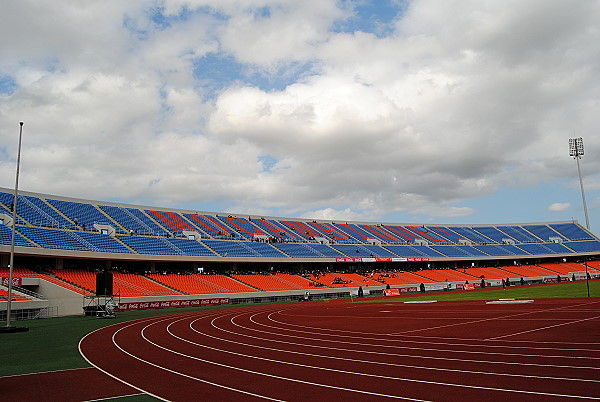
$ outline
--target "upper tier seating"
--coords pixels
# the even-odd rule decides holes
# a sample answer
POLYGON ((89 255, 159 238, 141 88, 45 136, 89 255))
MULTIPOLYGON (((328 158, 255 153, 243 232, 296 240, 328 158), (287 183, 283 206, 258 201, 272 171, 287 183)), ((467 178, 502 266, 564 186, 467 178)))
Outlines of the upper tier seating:
POLYGON ((384 247, 391 251, 395 254, 401 257, 408 258, 420 258, 441 257, 445 257, 443 254, 431 248, 424 246, 410 245, 387 245, 384 247))
POLYGON ((213 257, 217 255, 205 245, 193 239, 181 238, 164 238, 164 240, 172 245, 172 246, 181 251, 181 255, 192 256, 209 256, 213 257))
POLYGON ((503 226, 501 225, 496 228, 504 233, 505 233, 517 242, 524 243, 535 242, 533 243, 543 241, 526 230, 520 226, 503 226))
POLYGON ((177 234, 181 235, 185 231, 195 232, 202 233, 198 228, 178 213, 166 211, 145 210, 146 214, 153 218, 158 222, 159 222, 172 234, 177 234))
MULTIPOLYGON (((38 196, 19 194, 15 245, 37 249, 63 250, 85 253, 106 253, 197 257, 218 257, 256 259, 272 258, 333 259, 362 258, 368 263, 370 258, 399 260, 456 259, 477 259, 481 257, 542 257, 600 253, 600 240, 576 222, 564 222, 543 224, 483 226, 446 226, 366 224, 317 221, 256 218, 179 212, 113 204, 108 206, 98 202, 73 201, 42 195, 38 196)), ((0 246, 8 246, 11 240, 10 224, 13 195, 5 190, 0 193, 0 246)), ((69 253, 70 256, 86 257, 78 253, 69 253)))
POLYGON ((192 214, 184 213, 183 216, 185 217, 197 227, 201 229, 205 233, 209 235, 210 237, 220 239, 228 239, 234 237, 235 233, 232 228, 229 227, 218 219, 218 216, 203 215, 197 214, 192 214))
POLYGON ((127 231, 131 233, 140 234, 165 236, 170 234, 165 229, 160 226, 141 210, 133 208, 129 208, 117 206, 99 205, 99 208, 108 215, 127 231))
POLYGON ((560 224, 549 224, 550 227, 560 233, 565 237, 571 240, 592 240, 594 239, 590 234, 574 223, 564 223, 560 224))
POLYGON ((552 242, 552 238, 562 238, 563 240, 567 240, 567 238, 561 235, 546 225, 524 225, 523 228, 532 233, 545 242, 552 242))
POLYGON ((431 246, 431 248, 449 257, 456 257, 479 256, 486 256, 489 255, 480 250, 474 247, 470 246, 463 246, 445 245, 440 246, 431 246))
POLYGON ((219 216, 218 218, 223 222, 227 224, 229 227, 233 228, 236 233, 244 238, 248 239, 252 239, 256 236, 266 236, 268 235, 256 226, 250 221, 245 219, 232 216, 219 216))
POLYGON ((292 257, 303 258, 321 258, 325 257, 336 258, 344 258, 346 256, 338 251, 324 244, 288 243, 273 243, 272 245, 286 254, 292 257))
POLYGON ((185 255, 185 253, 168 240, 173 240, 173 239, 158 237, 135 236, 123 235, 115 236, 132 249, 141 254, 152 255, 185 255))
POLYGON ((80 237, 77 232, 73 231, 24 226, 19 226, 15 229, 24 236, 30 239, 42 247, 52 249, 68 250, 87 251, 100 252, 100 250, 80 237))
POLYGON ((323 236, 329 239, 333 242, 340 243, 358 243, 359 241, 337 228, 336 226, 331 223, 323 222, 318 222, 314 221, 312 222, 307 222, 307 225, 323 234, 323 236))
POLYGON ((258 242, 243 242, 242 245, 247 248, 252 249, 252 251, 256 253, 257 256, 262 257, 287 258, 289 258, 288 256, 268 243, 258 242))
MULTIPOLYGON (((47 227, 59 228, 76 229, 75 225, 60 214, 48 204, 38 197, 19 195, 17 202, 17 214, 25 220, 33 225, 47 227)), ((10 204, 12 206, 12 200, 10 204)))
POLYGON ((474 229, 469 227, 453 227, 450 229, 463 238, 471 241, 475 243, 485 244, 490 243, 495 243, 495 241, 489 237, 485 236, 474 229))
POLYGON ((517 246, 528 253, 533 255, 558 254, 558 253, 562 254, 572 252, 561 244, 557 243, 524 243, 517 246), (557 251, 556 246, 554 245, 558 245, 563 251, 557 251))
POLYGON ((94 230, 94 224, 108 225, 112 227, 119 233, 125 233, 124 229, 114 223, 112 220, 93 205, 84 203, 51 199, 47 199, 48 202, 77 225, 85 230, 94 230))
MULTIPOLYGON (((12 228, 2 225, 0 225, 0 241, 2 245, 10 245, 11 243, 12 232, 12 228)), ((15 231, 15 246, 31 247, 35 247, 37 246, 24 237, 17 231, 15 231)))
POLYGON ((286 241, 304 241, 304 238, 296 234, 292 231, 286 227, 275 220, 268 220, 261 218, 262 219, 253 220, 253 223, 260 227, 269 237, 286 241))
POLYGON ((250 247, 246 247, 243 242, 227 240, 203 240, 204 244, 212 250, 218 254, 223 257, 260 257, 259 253, 250 247))
POLYGON ((385 248, 381 246, 364 244, 352 245, 345 244, 343 245, 332 245, 331 247, 343 253, 349 257, 374 258, 397 258, 398 256, 385 248))
POLYGON ((473 247, 478 249, 482 251, 491 256, 521 256, 528 255, 528 253, 522 249, 512 245, 492 244, 488 244, 484 245, 474 245, 473 247))
POLYGON ((508 235, 504 233, 497 228, 493 227, 474 227, 473 230, 480 233, 484 236, 492 240, 496 243, 503 243, 507 239, 512 239, 508 235))
POLYGON ((566 246, 578 253, 583 253, 600 252, 600 242, 596 240, 592 240, 588 241, 574 241, 562 243, 566 246))

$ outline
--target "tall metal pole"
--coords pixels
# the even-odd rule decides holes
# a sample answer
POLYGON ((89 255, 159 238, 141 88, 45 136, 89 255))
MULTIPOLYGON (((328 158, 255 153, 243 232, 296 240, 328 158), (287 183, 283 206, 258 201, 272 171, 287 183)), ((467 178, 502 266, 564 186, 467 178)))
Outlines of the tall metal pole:
POLYGON ((583 183, 580 166, 579 160, 584 154, 583 138, 579 137, 580 138, 573 138, 569 139, 569 146, 570 156, 574 157, 577 163, 578 173, 583 203, 585 217, 586 223, 586 227, 589 232, 590 228, 587 207, 583 183))
POLYGON ((586 226, 587 229, 590 230, 589 220, 585 195, 582 177, 581 172, 580 165, 579 161, 580 157, 579 155, 578 157, 576 157, 578 172, 580 185, 582 196, 586 226))
POLYGON ((10 327, 12 296, 13 274, 14 253, 15 241, 16 220, 19 176, 21 151, 22 138, 23 126, 24 122, 20 122, 20 126, 17 157, 16 173, 12 211, 12 226, 9 269, 8 297, 7 306, 7 312, 6 327, 10 327))

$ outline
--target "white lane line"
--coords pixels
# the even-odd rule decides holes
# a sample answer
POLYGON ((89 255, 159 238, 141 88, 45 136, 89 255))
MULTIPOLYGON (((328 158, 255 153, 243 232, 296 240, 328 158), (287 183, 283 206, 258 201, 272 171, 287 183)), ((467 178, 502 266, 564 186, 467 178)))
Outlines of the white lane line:
MULTIPOLYGON (((319 337, 306 337, 309 333, 306 331, 294 330, 276 327, 272 327, 268 325, 257 322, 251 316, 250 321, 259 326, 296 333, 299 333, 303 336, 298 336, 264 331, 260 331, 256 329, 248 328, 248 330, 285 337, 308 339, 318 342, 324 342, 353 345, 392 349, 399 349, 425 351, 444 353, 459 354, 497 355, 506 356, 529 357, 545 359, 547 358, 591 360, 600 360, 600 357, 584 356, 551 355, 515 353, 497 352, 475 351, 464 349, 447 349, 416 347, 411 347, 400 345, 374 344, 372 343, 343 341, 327 339, 323 339, 324 334, 318 334, 319 337)), ((361 340, 370 340, 381 341, 381 338, 359 337, 345 335, 341 335, 337 338, 347 338, 361 340)), ((465 347, 466 346, 473 347, 465 344, 455 346, 465 347)), ((519 349, 529 349, 524 347, 519 347, 519 349)), ((485 344, 480 346, 485 349, 485 344)), ((399 340, 396 342, 403 342, 399 340)))
MULTIPOLYGON (((384 376, 336 369, 319 367, 266 358, 254 356, 213 347, 188 340, 175 335, 171 330, 171 326, 177 321, 170 323, 167 327, 167 330, 173 337, 182 341, 196 346, 252 359, 256 359, 270 362, 314 369, 318 371, 326 371, 354 375, 362 377, 370 377, 388 380, 402 381, 433 385, 435 385, 482 390, 527 394, 546 396, 567 397, 567 398, 600 400, 600 397, 595 397, 544 392, 509 389, 481 386, 440 382, 407 378, 384 376)), ((170 349, 156 345, 162 349, 178 355, 193 359, 204 360, 197 357, 174 351, 170 349)), ((286 378, 264 373, 258 373, 256 374, 285 379, 302 382, 302 380, 298 380, 286 378)), ((357 390, 350 391, 371 394, 369 392, 357 390)), ((243 371, 249 370, 233 367, 231 368, 243 371)), ((316 384, 320 386, 326 386, 332 388, 338 388, 321 384, 316 384)), ((218 319, 223 317, 215 317, 211 323, 218 319)), ((224 364, 214 363, 220 365, 224 364)), ((232 367, 225 365, 227 367, 232 367)))
MULTIPOLYGON (((117 334, 122 330, 138 324, 142 324, 148 321, 153 321, 153 319, 144 320, 136 321, 117 330, 112 336, 112 342, 121 351, 134 359, 146 364, 171 373, 197 381, 221 388, 260 398, 274 401, 283 402, 279 400, 233 388, 205 380, 172 370, 138 357, 122 348, 115 340, 117 334)), ((81 350, 81 342, 85 337, 80 341, 79 348, 80 352, 87 361, 99 370, 125 384, 144 393, 164 401, 168 401, 168 400, 141 388, 126 381, 97 366, 86 357, 81 350)), ((155 323, 169 320, 169 317, 153 322, 155 323)), ((107 327, 99 329, 99 330, 107 328, 107 327)))
POLYGON ((543 327, 515 333, 499 336, 492 338, 488 338, 491 340, 500 339, 533 332, 546 330, 548 329, 566 325, 570 325, 581 322, 598 319, 600 316, 595 316, 597 317, 592 317, 584 319, 576 320, 566 323, 557 324, 543 327))
MULTIPOLYGON (((302 329, 291 329, 278 326, 269 326, 262 324, 266 327, 288 332, 305 333, 309 330, 321 336, 332 336, 355 339, 381 340, 383 336, 388 335, 396 337, 399 334, 374 334, 380 336, 375 338, 363 336, 363 332, 350 331, 346 330, 338 330, 341 332, 354 335, 337 335, 325 333, 330 329, 292 324, 277 320, 273 318, 274 313, 281 315, 281 311, 277 311, 269 314, 267 317, 269 321, 286 326, 296 327, 302 329), (314 332, 317 330, 326 332, 314 332)), ((423 343, 429 345, 433 344, 440 345, 466 347, 496 348, 504 350, 509 349, 541 350, 581 351, 593 353, 600 353, 600 349, 596 348, 592 349, 588 348, 570 348, 548 347, 538 347, 499 345, 492 345, 480 343, 478 344, 471 343, 467 344, 463 343, 439 342, 431 342, 400 339, 389 339, 384 339, 389 342, 410 343, 423 343)), ((460 338, 461 340, 478 342, 487 341, 487 339, 472 339, 460 338)), ((586 356, 583 358, 596 359, 600 359, 600 357, 594 357, 586 356)), ((430 337, 426 336, 422 338, 429 339, 434 338, 441 339, 437 337, 430 337)), ((598 343, 584 343, 591 345, 595 345, 598 343)), ((555 342, 548 342, 554 345, 555 342)), ((441 325, 439 328, 446 327, 441 325)), ((538 342, 527 341, 533 343, 538 342)))
MULTIPOLYGON (((145 327, 142 331, 142 337, 149 343, 156 347, 171 353, 194 360, 230 369, 244 372, 256 375, 262 376, 314 386, 357 393, 374 396, 391 398, 419 402, 425 402, 425 400, 399 396, 379 393, 329 385, 301 380, 293 378, 280 376, 234 366, 205 359, 179 352, 174 350, 160 345, 152 341, 145 336, 145 331, 148 327, 157 324, 156 322, 145 327)), ((170 330, 171 324, 186 319, 185 318, 172 322, 166 327, 167 332, 173 337, 194 345, 208 349, 254 359, 258 359, 276 363, 287 364, 302 367, 320 369, 315 367, 263 358, 259 358, 252 356, 233 352, 190 341, 173 334, 170 330)), ((338 371, 342 373, 347 373, 370 376, 368 374, 347 372, 329 369, 323 369, 330 371, 338 371)), ((387 377, 375 376, 381 378, 387 377)))
MULTIPOLYGON (((438 329, 464 325, 470 325, 482 322, 499 320, 522 316, 526 315, 543 313, 548 312, 553 312, 566 309, 573 307, 580 307, 599 303, 596 301, 591 302, 580 303, 570 306, 564 306, 547 309, 538 310, 502 316, 473 320, 460 323, 447 324, 431 327, 399 332, 389 334, 395 336, 403 336, 417 332, 421 332, 434 329, 438 329)), ((285 325, 307 328, 314 328, 307 326, 300 326, 274 320, 272 321, 285 325)), ((339 332, 344 332, 357 333, 352 331, 330 329, 325 329, 326 331, 339 332)), ((279 314, 284 315, 280 310, 279 314)), ((481 341, 481 339, 476 339, 476 341, 481 341)))
MULTIPOLYGON (((541 379, 547 379, 584 382, 600 382, 599 380, 565 377, 543 376, 518 374, 502 373, 482 371, 466 370, 422 366, 383 362, 353 358, 348 358, 301 352, 284 349, 279 349, 242 342, 238 340, 232 340, 211 335, 207 333, 199 331, 193 326, 195 322, 199 322, 202 319, 197 319, 189 323, 190 329, 199 334, 224 342, 272 351, 334 360, 347 361, 353 363, 361 363, 397 367, 401 367, 415 369, 432 370, 436 371, 486 375, 541 379)), ((212 320, 212 326, 223 332, 237 336, 241 336, 262 341, 270 342, 270 339, 250 336, 231 331, 218 326, 215 322, 215 320, 223 317, 217 317, 212 320)), ((305 347, 312 350, 313 345, 289 342, 285 342, 277 341, 288 345, 305 347)), ((352 351, 348 349, 330 348, 325 347, 326 350, 345 351, 352 351)), ((233 320, 239 316, 231 317, 230 321, 233 325, 238 326, 233 320)), ((378 353, 380 355, 390 356, 390 354, 378 353)), ((353 351, 359 354, 362 353, 359 351, 353 351)), ((442 358, 439 360, 447 360, 442 358)))

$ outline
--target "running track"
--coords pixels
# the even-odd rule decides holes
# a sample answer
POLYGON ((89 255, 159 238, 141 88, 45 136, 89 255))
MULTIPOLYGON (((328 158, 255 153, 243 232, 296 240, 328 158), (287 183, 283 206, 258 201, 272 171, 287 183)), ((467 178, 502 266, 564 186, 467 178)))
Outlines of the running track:
POLYGON ((121 394, 141 392, 166 400, 222 400, 226 401, 265 400, 365 401, 382 399, 456 401, 600 400, 600 299, 542 300, 526 304, 488 305, 483 302, 451 302, 424 304, 387 303, 316 302, 213 310, 159 317, 113 325, 94 332, 82 338, 80 352, 96 368, 112 377, 112 383, 128 389, 121 394))

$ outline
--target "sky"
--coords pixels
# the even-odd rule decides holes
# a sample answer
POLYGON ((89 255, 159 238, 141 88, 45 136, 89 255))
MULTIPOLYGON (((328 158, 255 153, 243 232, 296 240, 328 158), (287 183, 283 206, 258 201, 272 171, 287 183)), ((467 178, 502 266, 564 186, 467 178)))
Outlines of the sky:
POLYGON ((600 235, 600 0, 302 0, 127 0, 3 0, 0 4, 0 187, 14 188, 20 120, 24 122, 19 189, 62 196, 170 208, 249 215, 411 224, 495 224, 577 220, 586 225, 576 163, 569 155, 568 138, 583 138, 585 153, 580 161, 591 230, 600 235))

